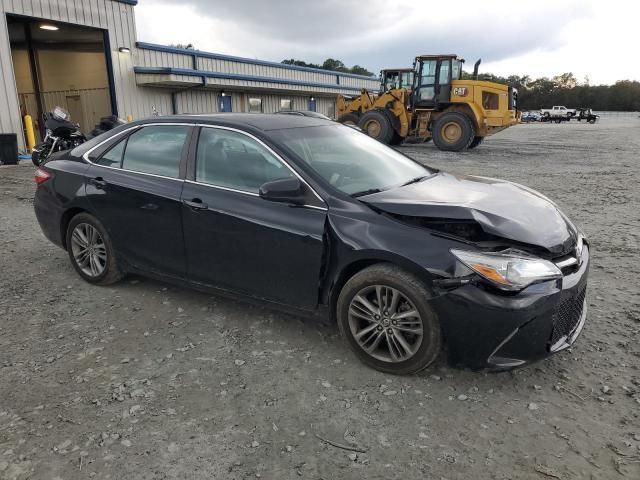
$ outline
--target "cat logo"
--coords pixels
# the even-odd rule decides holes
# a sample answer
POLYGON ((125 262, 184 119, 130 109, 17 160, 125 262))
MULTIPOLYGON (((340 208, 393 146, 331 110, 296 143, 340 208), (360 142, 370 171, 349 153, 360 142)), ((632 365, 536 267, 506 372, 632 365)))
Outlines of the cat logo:
POLYGON ((456 96, 460 96, 462 97, 467 96, 468 93, 468 89, 465 87, 455 87, 453 90, 453 94, 456 96))

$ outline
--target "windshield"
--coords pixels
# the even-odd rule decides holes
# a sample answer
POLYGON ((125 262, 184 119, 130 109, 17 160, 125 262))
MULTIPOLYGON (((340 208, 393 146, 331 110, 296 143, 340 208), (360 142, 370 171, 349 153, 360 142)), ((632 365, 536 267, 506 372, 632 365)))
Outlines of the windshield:
POLYGON ((349 195, 358 196, 385 190, 420 180, 434 172, 372 138, 349 127, 337 125, 278 130, 273 132, 275 138, 292 150, 316 172, 334 187, 349 195))

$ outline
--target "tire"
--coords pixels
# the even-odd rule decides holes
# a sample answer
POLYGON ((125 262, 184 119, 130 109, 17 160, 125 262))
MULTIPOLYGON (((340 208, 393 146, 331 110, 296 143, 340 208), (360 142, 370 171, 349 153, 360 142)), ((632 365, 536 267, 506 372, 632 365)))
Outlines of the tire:
POLYGON ((389 374, 406 375, 418 372, 428 367, 437 357, 441 349, 442 340, 440 326, 437 318, 427 301, 429 294, 423 283, 413 275, 393 265, 387 264, 377 264, 364 269, 349 279, 340 292, 336 306, 338 326, 343 337, 360 360, 370 367, 389 374), (381 309, 377 320, 365 304, 360 302, 359 298, 372 299, 368 305, 377 311, 377 287, 387 288, 387 305, 391 305, 394 292, 398 293, 395 312, 389 311, 387 317, 381 309), (405 322, 404 329, 420 330, 421 334, 409 333, 405 334, 397 329, 404 327, 392 322, 405 322), (400 320, 393 320, 396 315, 404 314, 413 310, 417 315, 407 316, 400 320), (360 337, 364 348, 356 338, 356 334, 362 332, 367 327, 374 327, 360 337), (359 312, 364 312, 372 320, 366 320, 359 312), (374 348, 369 352, 364 349, 367 345, 374 348), (399 347, 403 345, 410 346, 409 350, 399 347), (400 334, 404 342, 396 340, 400 334), (404 352, 403 357, 397 354, 404 352))
POLYGON ((32 162, 34 166, 39 167, 41 163, 41 160, 40 153, 37 149, 33 149, 31 155, 32 162))
POLYGON ((393 136, 389 144, 390 145, 396 146, 401 144, 402 143, 404 139, 398 134, 394 131, 393 136))
POLYGON ((31 155, 32 162, 34 166, 38 167, 45 163, 48 157, 48 154, 51 148, 51 144, 43 142, 34 146, 31 155))
POLYGON ((363 132, 381 142, 388 145, 392 140, 395 132, 389 118, 384 111, 377 110, 372 110, 363 114, 357 125, 363 130, 363 132))
POLYGON ((72 218, 68 226, 66 234, 66 245, 70 260, 77 273, 87 282, 98 285, 108 285, 118 282, 126 275, 120 268, 117 261, 112 242, 104 226, 92 215, 85 213, 80 213, 72 218), (92 235, 90 228, 97 233, 99 237, 92 237, 96 240, 93 246, 95 254, 93 260, 89 257, 85 256, 88 260, 82 264, 78 259, 83 248, 88 242, 82 242, 84 233, 85 240, 92 235), (97 265, 103 266, 101 270, 97 269, 97 265))
POLYGON ((475 136, 468 148, 471 149, 475 148, 481 144, 482 144, 485 138, 486 137, 476 136, 475 136))
POLYGON ((433 140, 435 144, 440 150, 458 152, 467 149, 475 138, 475 128, 472 122, 467 115, 459 112, 446 112, 436 119, 433 125, 432 132, 433 140))
POLYGON ((110 116, 102 117, 98 125, 95 127, 104 131, 108 131, 119 126, 123 124, 124 122, 116 116, 110 116))
POLYGON ((95 138, 96 137, 106 132, 103 130, 99 128, 95 128, 89 133, 88 138, 89 139, 95 138))
POLYGON ((354 113, 346 113, 339 118, 338 121, 340 123, 357 126, 360 118, 358 114, 354 113))

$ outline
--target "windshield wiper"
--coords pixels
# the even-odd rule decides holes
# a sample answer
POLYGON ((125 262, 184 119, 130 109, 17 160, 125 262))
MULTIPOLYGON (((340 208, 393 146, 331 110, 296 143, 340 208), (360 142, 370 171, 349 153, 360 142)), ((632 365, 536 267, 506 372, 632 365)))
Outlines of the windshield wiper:
POLYGON ((354 198, 368 195, 381 192, 383 190, 379 188, 373 188, 371 189, 365 190, 357 192, 351 194, 351 197, 355 197, 354 198))
POLYGON ((423 175, 425 176, 421 176, 414 178, 403 184, 402 185, 402 186, 406 186, 415 183, 417 183, 429 177, 429 175, 423 175))

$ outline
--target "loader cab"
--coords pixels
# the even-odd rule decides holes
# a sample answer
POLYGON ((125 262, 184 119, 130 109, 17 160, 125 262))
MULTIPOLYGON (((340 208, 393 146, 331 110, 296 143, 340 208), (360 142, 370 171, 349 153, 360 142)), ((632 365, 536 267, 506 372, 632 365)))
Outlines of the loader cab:
POLYGON ((452 80, 461 80, 463 59, 459 58, 455 55, 424 55, 415 58, 414 69, 416 73, 413 90, 411 98, 413 108, 424 109, 437 109, 438 105, 448 103, 450 100, 452 80))
POLYGON ((380 72, 380 94, 390 90, 400 88, 404 88, 411 92, 414 81, 414 70, 411 68, 402 68, 398 69, 385 69, 380 72))

